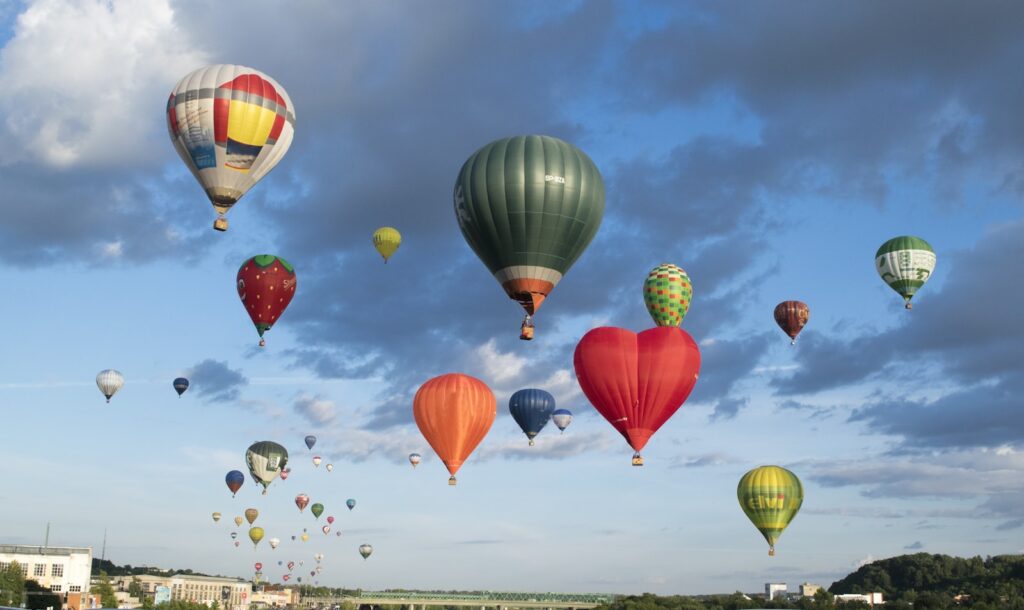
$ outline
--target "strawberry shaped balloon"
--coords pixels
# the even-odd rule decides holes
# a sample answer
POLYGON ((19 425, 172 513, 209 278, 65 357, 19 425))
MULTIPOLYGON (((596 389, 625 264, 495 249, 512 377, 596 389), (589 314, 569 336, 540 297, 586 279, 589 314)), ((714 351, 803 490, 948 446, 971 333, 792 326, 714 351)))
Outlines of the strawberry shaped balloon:
POLYGON ((577 345, 574 356, 574 366, 580 386, 591 403, 627 441, 634 450, 633 466, 643 466, 643 459, 639 453, 651 437, 680 407, 690 394, 697 380, 700 366, 699 347, 688 333, 675 326, 660 326, 636 334, 623 328, 599 327, 587 332, 577 345))
POLYGON ((294 296, 296 287, 296 276, 294 268, 284 259, 273 255, 257 255, 244 262, 237 273, 237 289, 240 298, 259 334, 261 347, 265 345, 264 335, 280 317, 294 296))

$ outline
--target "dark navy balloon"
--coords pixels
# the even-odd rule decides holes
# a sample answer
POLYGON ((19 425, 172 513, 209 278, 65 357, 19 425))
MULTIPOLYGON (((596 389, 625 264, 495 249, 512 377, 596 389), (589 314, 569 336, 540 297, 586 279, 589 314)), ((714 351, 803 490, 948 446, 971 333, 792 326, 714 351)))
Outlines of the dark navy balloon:
POLYGON ((232 470, 226 474, 225 481, 227 486, 234 496, 235 494, 244 482, 245 478, 242 472, 236 470, 232 470))
POLYGON ((317 440, 316 436, 308 435, 304 439, 308 449, 312 449, 315 444, 317 440))
POLYGON ((549 421, 555 408, 555 401, 553 396, 548 392, 538 389, 522 389, 513 394, 509 402, 509 409, 511 414, 528 438, 530 446, 534 445, 534 438, 549 421))
POLYGON ((175 379, 172 384, 179 397, 189 388, 189 382, 186 378, 180 377, 175 379))

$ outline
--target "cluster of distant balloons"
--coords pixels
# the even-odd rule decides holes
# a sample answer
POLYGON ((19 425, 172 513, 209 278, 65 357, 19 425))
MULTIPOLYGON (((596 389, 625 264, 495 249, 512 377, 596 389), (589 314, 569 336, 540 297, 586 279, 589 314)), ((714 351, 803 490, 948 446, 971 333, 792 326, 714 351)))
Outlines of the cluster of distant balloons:
MULTIPOLYGON (((519 330, 521 340, 534 339, 536 311, 592 241, 601 224, 605 202, 604 181, 592 160, 574 145, 550 136, 530 135, 496 139, 468 157, 456 179, 453 195, 455 217, 466 241, 506 292, 526 313, 519 330)), ((573 359, 576 376, 586 397, 633 449, 633 466, 643 466, 641 451, 655 433, 685 402, 698 380, 701 359, 698 344, 681 326, 694 296, 691 279, 681 267, 666 262, 650 270, 643 284, 643 301, 656 327, 638 333, 614 326, 590 329, 578 342, 573 359)), ((227 230, 226 212, 285 156, 294 136, 295 111, 287 92, 267 74, 240 65, 214 65, 191 72, 176 85, 167 102, 168 130, 175 149, 201 185, 217 213, 214 229, 227 230)), ((455 475, 488 432, 497 414, 494 394, 482 380, 452 372, 426 381, 414 395, 413 412, 418 428, 450 473, 449 484, 456 485, 455 475)), ((744 475, 737 490, 741 507, 766 538, 773 554, 775 540, 800 508, 804 492, 797 476, 782 467, 765 465, 744 475)), ((246 259, 235 276, 238 294, 264 345, 263 335, 274 326, 296 293, 296 269, 279 255, 261 254, 246 259)), ((936 256, 930 245, 918 237, 900 236, 885 242, 876 253, 876 269, 882 279, 905 299, 906 309, 934 270, 936 256)), ((531 443, 550 420, 563 432, 572 420, 571 411, 556 408, 554 396, 542 389, 526 388, 512 394, 508 409, 531 443)), ((245 456, 252 478, 265 489, 276 476, 287 479, 287 451, 277 443, 265 440, 250 447, 245 456)), ((787 300, 774 307, 774 320, 793 343, 810 318, 810 308, 800 300, 787 300)), ((401 234, 391 226, 374 231, 372 242, 386 263, 401 245, 401 234)), ((125 384, 122 374, 105 369, 96 381, 108 401, 125 384)), ((225 479, 233 494, 245 479, 241 471, 231 471, 225 479)), ((189 388, 188 379, 177 378, 173 385, 179 396, 189 388)), ((255 545, 263 538, 261 527, 249 530, 255 545)), ((310 499, 302 493, 295 498, 301 512, 310 499)), ((414 468, 422 461, 418 452, 407 457, 414 468)), ((324 506, 314 503, 310 509, 318 519, 324 506)), ((359 552, 367 558, 373 547, 362 545, 359 552)), ((305 443, 311 450, 316 437, 308 436, 305 443)))

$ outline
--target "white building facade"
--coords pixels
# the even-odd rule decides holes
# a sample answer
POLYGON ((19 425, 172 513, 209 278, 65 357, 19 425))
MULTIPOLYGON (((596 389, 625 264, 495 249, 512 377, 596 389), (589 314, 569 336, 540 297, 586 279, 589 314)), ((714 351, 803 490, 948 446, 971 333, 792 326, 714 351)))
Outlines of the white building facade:
POLYGON ((42 586, 62 595, 69 593, 89 593, 90 577, 92 566, 92 549, 80 547, 52 547, 17 545, 0 545, 0 570, 5 570, 14 562, 18 563, 27 580, 34 580, 42 586))
POLYGON ((765 583, 765 598, 770 601, 779 596, 786 597, 788 590, 786 583, 765 583))
POLYGON ((133 578, 138 579, 144 593, 150 597, 154 596, 158 587, 168 587, 172 600, 183 600, 209 604, 216 601, 223 610, 248 610, 253 595, 251 582, 232 578, 177 574, 173 576, 145 575, 111 577, 115 590, 127 591, 133 578))

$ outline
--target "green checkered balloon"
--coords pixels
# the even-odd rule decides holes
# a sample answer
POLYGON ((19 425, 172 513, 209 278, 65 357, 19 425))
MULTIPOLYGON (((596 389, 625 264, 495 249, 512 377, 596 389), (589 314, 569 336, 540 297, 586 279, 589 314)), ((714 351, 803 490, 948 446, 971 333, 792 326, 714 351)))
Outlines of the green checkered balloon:
POLYGON ((676 265, 666 263, 658 266, 651 270, 644 283, 643 294, 645 304, 650 315, 657 326, 680 326, 689 309, 692 296, 692 287, 690 279, 685 271, 676 265))
POLYGON ((936 255, 930 244, 921 238, 910 236, 900 236, 887 241, 876 251, 876 269, 882 279, 894 290, 904 298, 906 308, 911 310, 911 299, 930 277, 936 264, 936 255))

